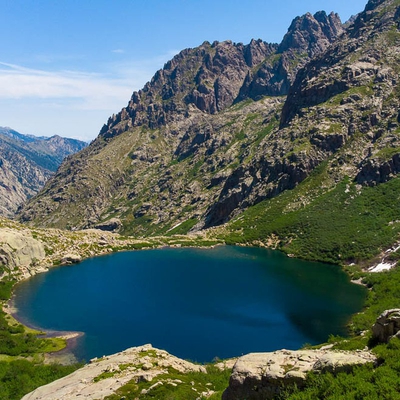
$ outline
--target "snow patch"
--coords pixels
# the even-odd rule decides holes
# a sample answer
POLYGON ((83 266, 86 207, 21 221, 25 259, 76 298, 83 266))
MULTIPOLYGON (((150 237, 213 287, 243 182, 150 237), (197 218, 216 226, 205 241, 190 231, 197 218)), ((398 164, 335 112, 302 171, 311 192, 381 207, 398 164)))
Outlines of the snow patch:
POLYGON ((390 270, 392 268, 396 265, 396 261, 395 263, 382 262, 380 263, 374 267, 373 266, 370 270, 369 268, 369 272, 381 272, 386 270, 390 270))

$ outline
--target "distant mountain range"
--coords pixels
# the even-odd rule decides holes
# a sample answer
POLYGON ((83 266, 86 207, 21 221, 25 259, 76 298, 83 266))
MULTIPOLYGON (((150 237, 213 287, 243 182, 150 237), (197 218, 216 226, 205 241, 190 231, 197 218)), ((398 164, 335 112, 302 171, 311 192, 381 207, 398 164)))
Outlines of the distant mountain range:
POLYGON ((50 137, 38 137, 31 135, 25 135, 7 127, 0 127, 0 215, 12 217, 17 209, 44 186, 45 182, 54 174, 59 166, 66 156, 77 152, 87 146, 87 143, 75 139, 63 138, 57 135, 50 137))

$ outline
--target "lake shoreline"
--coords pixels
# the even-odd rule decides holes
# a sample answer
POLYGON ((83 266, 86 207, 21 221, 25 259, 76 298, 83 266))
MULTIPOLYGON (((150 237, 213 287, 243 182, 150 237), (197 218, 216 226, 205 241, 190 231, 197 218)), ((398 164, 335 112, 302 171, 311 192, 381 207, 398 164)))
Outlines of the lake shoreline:
POLYGON ((195 248, 175 249, 167 247, 149 252, 119 252, 109 257, 88 260, 88 266, 76 266, 69 269, 57 268, 47 279, 40 278, 37 282, 48 282, 54 276, 62 277, 62 281, 48 284, 49 292, 41 297, 40 303, 33 302, 35 282, 26 283, 16 286, 17 302, 10 301, 10 309, 21 322, 33 325, 21 318, 21 314, 33 319, 35 314, 45 316, 36 325, 61 328, 75 327, 87 333, 87 337, 101 335, 105 347, 91 341, 89 349, 79 347, 76 353, 78 357, 87 360, 99 355, 110 354, 125 348, 149 342, 183 358, 210 361, 215 357, 226 358, 254 351, 272 351, 283 347, 293 349, 298 348, 305 343, 317 344, 325 340, 330 333, 344 334, 347 321, 324 318, 317 306, 310 305, 325 302, 319 300, 321 296, 332 302, 332 310, 342 306, 343 302, 334 292, 325 297, 334 283, 342 282, 347 288, 348 280, 342 270, 331 265, 324 268, 316 263, 286 257, 282 252, 253 247, 219 246, 209 251, 195 248), (153 325, 158 324, 165 329, 168 319, 162 316, 171 315, 175 321, 176 337, 188 329, 186 325, 187 317, 202 324, 201 330, 209 329, 204 324, 205 318, 216 327, 225 327, 231 323, 237 339, 228 341, 220 339, 204 340, 199 327, 192 337, 198 337, 200 351, 190 348, 184 342, 178 347, 174 338, 164 338, 153 325), (125 331, 130 331, 129 337, 123 333, 120 339, 111 325, 99 327, 99 322, 104 318, 99 308, 115 322, 128 298, 132 300, 133 296, 137 296, 133 307, 136 311, 133 317, 123 316, 125 331), (307 315, 314 309, 321 318, 322 329, 292 316, 299 312, 299 304, 307 315), (77 309, 86 316, 82 326, 64 318, 74 314, 77 309), (274 329, 293 329, 293 335, 286 335, 283 341, 274 329), (111 278, 115 265, 119 266, 117 277, 123 275, 122 281, 111 278), (89 301, 97 293, 102 293, 101 299, 93 306, 89 301), (317 301, 300 301, 304 293, 317 301), (122 300, 121 308, 116 302, 116 296, 111 293, 118 293, 122 300), (229 282, 221 298, 221 282, 229 282), (243 336, 245 330, 248 336, 250 328, 253 339, 248 341, 243 336), (265 341, 265 335, 260 335, 263 330, 271 336, 271 340, 265 341), (150 267, 146 260, 154 258, 156 265, 150 267), (210 291, 205 300, 204 289, 206 285, 210 291), (132 285, 135 281, 140 283, 132 293, 132 285), (146 299, 147 294, 153 290, 151 301, 146 299), (237 306, 248 301, 251 307, 237 306), (302 275, 296 272, 301 264, 302 275), (113 310, 106 309, 106 305, 113 305, 113 310), (138 266, 133 273, 130 265, 138 266), (86 318, 94 321, 89 324, 85 323, 86 318), (89 297, 88 301, 83 300, 83 295, 89 297), (136 324, 140 324, 140 330, 135 329, 136 324), (243 263, 250 263, 244 270, 243 263), (166 284, 167 275, 172 279, 166 284), (275 313, 270 309, 276 304, 275 313), (321 284, 327 289, 320 291, 321 284), (146 304, 150 305, 150 309, 144 309, 146 304), (69 297, 72 289, 75 296, 69 297), (25 314, 30 309, 35 313, 25 314), (271 301, 272 293, 277 296, 271 301), (128 258, 136 260, 131 264, 128 258), (182 297, 188 300, 182 304, 182 297), (176 328, 179 321, 181 328, 176 328), (233 277, 242 276, 239 280, 233 277))
POLYGON ((60 331, 48 329, 44 329, 33 324, 29 321, 23 318, 18 312, 18 310, 15 305, 15 294, 13 292, 10 298, 3 306, 3 311, 25 327, 36 332, 37 337, 47 339, 56 338, 65 340, 66 346, 60 350, 53 352, 44 353, 45 357, 45 363, 52 363, 56 362, 65 365, 71 365, 79 362, 73 351, 76 346, 79 339, 85 335, 85 332, 71 331, 60 331))

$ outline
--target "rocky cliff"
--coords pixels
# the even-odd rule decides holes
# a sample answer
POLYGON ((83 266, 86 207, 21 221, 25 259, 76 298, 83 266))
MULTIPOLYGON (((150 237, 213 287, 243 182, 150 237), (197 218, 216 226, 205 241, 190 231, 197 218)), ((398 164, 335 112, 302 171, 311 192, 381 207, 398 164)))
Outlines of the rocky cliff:
POLYGON ((298 72, 285 101, 280 115, 279 128, 260 144, 257 154, 248 165, 240 165, 225 183, 218 200, 207 212, 206 221, 207 226, 226 221, 238 209, 275 195, 285 189, 292 189, 306 178, 315 167, 324 161, 333 187, 346 176, 364 185, 374 185, 388 180, 397 174, 399 141, 398 132, 398 111, 399 97, 397 72, 399 68, 399 61, 396 55, 399 50, 399 10, 396 2, 385 1, 378 4, 371 2, 339 38, 324 52, 317 55, 298 72))
POLYGON ((134 92, 128 105, 119 114, 112 116, 100 132, 100 136, 111 137, 135 126, 145 125, 152 129, 187 118, 191 113, 192 107, 208 114, 215 114, 244 99, 259 99, 265 96, 276 96, 285 95, 299 68, 315 55, 326 49, 343 31, 339 15, 331 13, 328 17, 325 12, 319 12, 313 16, 309 13, 294 20, 280 45, 270 44, 260 40, 252 40, 248 45, 236 44, 230 41, 209 43, 205 42, 197 48, 184 50, 167 63, 140 92, 134 92))
POLYGON ((78 151, 85 147, 86 143, 78 140, 63 138, 56 135, 49 138, 21 134, 9 128, 0 127, 0 215, 11 217, 22 204, 28 199, 35 195, 44 185, 47 180, 52 176, 65 157, 78 151))

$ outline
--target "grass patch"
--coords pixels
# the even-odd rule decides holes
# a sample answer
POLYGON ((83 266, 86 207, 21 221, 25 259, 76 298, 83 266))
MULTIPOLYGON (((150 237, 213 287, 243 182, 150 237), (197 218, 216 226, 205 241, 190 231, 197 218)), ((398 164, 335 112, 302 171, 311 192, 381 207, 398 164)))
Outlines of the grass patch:
POLYGON ((61 338, 47 338, 42 344, 40 348, 40 352, 46 353, 50 353, 59 351, 65 348, 66 346, 66 340, 61 338))
MULTIPOLYGON (((7 314, 1 309, 0 312, 0 400, 18 400, 28 393, 40 386, 44 385, 62 377, 74 371, 82 365, 78 365, 64 366, 55 364, 51 365, 46 365, 36 360, 43 360, 42 353, 58 351, 65 347, 66 343, 65 340, 59 338, 43 339, 37 337, 41 332, 25 327, 16 321, 11 315, 7 314)), ((0 282, 0 298, 4 302, 10 298, 12 289, 16 282, 7 278, 0 282)))
POLYGON ((400 153, 400 147, 387 147, 382 149, 376 154, 377 159, 378 158, 380 158, 380 159, 385 161, 390 159, 395 155, 400 153))
POLYGON ((187 234, 190 230, 192 228, 200 221, 196 218, 190 218, 168 232, 166 234, 167 236, 176 235, 174 234, 182 235, 187 234))
POLYGON ((353 95, 359 95, 363 97, 370 96, 373 94, 373 90, 370 86, 364 85, 360 86, 353 87, 345 91, 334 96, 327 101, 328 102, 323 103, 323 105, 328 106, 332 106, 336 107, 339 106, 344 99, 352 96, 353 95))
POLYGON ((1 281, 0 282, 0 300, 4 300, 2 301, 8 300, 11 296, 12 289, 13 287, 16 282, 15 280, 7 278, 1 281))
POLYGON ((322 399, 352 399, 356 400, 367 399, 382 399, 393 400, 400 399, 400 383, 399 379, 400 367, 399 355, 400 347, 400 339, 394 338, 387 344, 376 346, 373 350, 379 360, 380 365, 377 368, 370 364, 355 368, 350 374, 344 372, 334 375, 330 373, 318 374, 310 373, 306 381, 306 385, 304 389, 298 391, 296 387, 288 388, 279 399, 301 400, 322 399))
POLYGON ((228 224, 228 234, 223 234, 227 243, 232 244, 239 243, 248 244, 260 240, 266 240, 273 235, 279 238, 281 250, 301 258, 332 263, 349 262, 358 262, 371 259, 384 249, 389 247, 399 238, 400 224, 396 222, 400 220, 399 198, 400 190, 400 178, 395 178, 386 183, 373 187, 360 187, 346 179, 334 188, 316 196, 312 194, 323 190, 324 182, 325 166, 321 165, 318 170, 296 188, 248 209, 238 218, 228 224), (296 202, 301 204, 297 207, 292 207, 296 202))
POLYGON ((26 394, 39 387, 62 377, 76 370, 77 366, 46 365, 33 363, 26 360, 14 360, 10 362, 0 361, 0 400, 18 400, 26 394))

